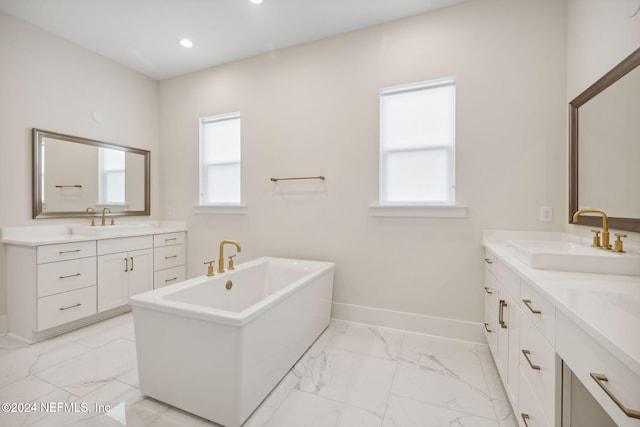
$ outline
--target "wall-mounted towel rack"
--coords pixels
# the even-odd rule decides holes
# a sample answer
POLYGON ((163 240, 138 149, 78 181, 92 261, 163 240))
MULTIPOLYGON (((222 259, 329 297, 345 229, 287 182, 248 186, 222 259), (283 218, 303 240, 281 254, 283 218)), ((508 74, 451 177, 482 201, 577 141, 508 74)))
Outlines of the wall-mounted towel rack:
POLYGON ((55 185, 56 188, 82 188, 82 185, 77 185, 78 184, 74 185, 55 185))
POLYGON ((297 177, 277 178, 270 178, 271 181, 275 182, 283 180, 307 180, 312 179, 325 180, 325 176, 314 176, 312 177, 297 177))

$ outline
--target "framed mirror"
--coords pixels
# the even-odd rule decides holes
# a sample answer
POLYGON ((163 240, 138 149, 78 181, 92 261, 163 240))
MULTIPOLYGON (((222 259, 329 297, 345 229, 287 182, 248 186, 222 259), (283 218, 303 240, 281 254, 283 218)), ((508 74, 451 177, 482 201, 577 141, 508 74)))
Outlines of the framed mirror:
MULTIPOLYGON (((569 223, 578 209, 600 209, 605 211, 609 217, 609 228, 640 232, 640 198, 637 191, 640 178, 640 86, 640 47, 577 97, 570 104, 570 134, 569 223)), ((600 217, 581 216, 579 223, 585 225, 600 226, 602 221, 600 217)))
POLYGON ((94 140, 51 132, 34 128, 32 132, 33 146, 33 218, 89 217, 95 214, 87 212, 87 208, 93 208, 97 214, 104 208, 109 208, 112 216, 150 215, 150 151, 132 148, 94 140))

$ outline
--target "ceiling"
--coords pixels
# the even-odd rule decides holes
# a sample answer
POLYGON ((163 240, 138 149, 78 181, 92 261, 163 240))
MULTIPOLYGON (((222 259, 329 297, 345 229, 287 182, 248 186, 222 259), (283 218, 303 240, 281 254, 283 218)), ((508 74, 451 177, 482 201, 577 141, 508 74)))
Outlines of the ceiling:
POLYGON ((268 52, 320 39, 460 3, 465 0, 266 0, 261 4, 253 4, 248 0, 0 0, 0 9, 41 28, 153 78, 160 80, 268 52), (190 50, 178 45, 181 38, 189 38, 195 44, 190 50))

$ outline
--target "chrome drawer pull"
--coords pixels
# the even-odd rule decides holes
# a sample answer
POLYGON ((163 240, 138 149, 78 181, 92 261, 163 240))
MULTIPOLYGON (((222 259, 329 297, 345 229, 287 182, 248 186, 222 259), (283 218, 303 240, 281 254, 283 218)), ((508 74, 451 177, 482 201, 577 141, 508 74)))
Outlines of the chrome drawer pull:
POLYGON ((72 253, 76 253, 81 251, 80 249, 76 249, 76 250, 63 251, 59 251, 59 254, 65 254, 72 253))
POLYGON ((636 410, 625 407, 623 403, 610 391, 604 383, 608 381, 608 378, 603 374, 593 373, 593 372, 589 374, 604 391, 624 413, 629 417, 633 418, 640 419, 640 410, 636 410))
POLYGON ((527 420, 531 419, 529 415, 525 413, 521 413, 521 417, 524 423, 525 427, 529 427, 528 424, 527 420))
POLYGON ((485 290, 487 294, 493 294, 493 293, 489 287, 484 287, 485 290))
POLYGON ((522 352, 524 356, 531 368, 531 369, 535 370, 539 370, 542 368, 538 365, 534 365, 531 361, 529 357, 530 353, 531 354, 529 350, 522 350, 522 352))
POLYGON ((171 256, 167 256, 166 255, 165 260, 168 259, 177 258, 177 255, 173 255, 171 256))
POLYGON ((541 310, 539 310, 532 308, 530 299, 522 299, 522 301, 532 313, 536 314, 540 314, 542 313, 541 310))
POLYGON ((165 284, 166 283, 177 280, 177 277, 173 277, 175 278, 167 279, 165 280, 165 284))
POLYGON ((488 258, 484 258, 485 262, 488 264, 493 264, 493 261, 492 260, 488 258))
POLYGON ((62 307, 58 310, 62 311, 74 308, 79 307, 83 304, 79 303, 77 303, 77 304, 66 307, 62 307))
POLYGON ((81 276, 81 273, 77 273, 75 274, 63 276, 59 276, 59 279, 63 279, 68 278, 81 276))
POLYGON ((488 328, 489 323, 484 323, 484 327, 486 331, 486 332, 490 333, 493 331, 488 328))

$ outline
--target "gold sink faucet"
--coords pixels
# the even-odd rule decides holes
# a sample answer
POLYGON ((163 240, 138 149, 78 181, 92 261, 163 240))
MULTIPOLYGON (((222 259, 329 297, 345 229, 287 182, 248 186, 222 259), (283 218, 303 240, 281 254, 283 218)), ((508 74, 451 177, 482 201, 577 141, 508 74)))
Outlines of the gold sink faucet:
POLYGON ((611 249, 610 240, 610 236, 608 226, 608 218, 605 212, 601 210, 593 209, 583 209, 576 212, 573 217, 573 222, 578 223, 579 216, 584 213, 594 213, 602 215, 602 222, 603 226, 601 244, 600 246, 602 249, 609 250, 611 249))
POLYGON ((220 244, 219 248, 218 273, 222 273, 225 271, 224 268, 224 252, 223 254, 225 244, 232 244, 236 246, 237 250, 237 252, 241 252, 241 248, 240 244, 236 241, 230 240, 223 240, 220 244))
POLYGON ((101 225, 104 226, 106 225, 105 218, 105 214, 107 210, 109 214, 110 212, 111 214, 111 209, 107 207, 103 208, 102 212, 101 225))
MULTIPOLYGON (((87 207, 86 210, 87 213, 91 212, 92 213, 95 215, 95 209, 92 207, 87 207)), ((95 217, 92 216, 90 226, 95 226, 95 217)))

